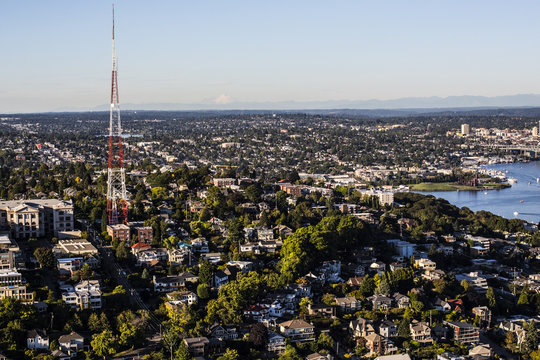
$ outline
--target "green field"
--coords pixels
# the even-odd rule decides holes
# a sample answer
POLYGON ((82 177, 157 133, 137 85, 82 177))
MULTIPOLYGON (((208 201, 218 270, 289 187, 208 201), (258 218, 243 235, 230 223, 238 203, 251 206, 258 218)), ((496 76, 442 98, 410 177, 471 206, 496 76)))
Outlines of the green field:
POLYGON ((423 182, 425 183, 415 184, 411 186, 411 190, 418 191, 424 191, 428 192, 437 191, 446 191, 467 190, 481 190, 481 188, 463 185, 459 185, 449 182, 439 183, 435 183, 423 182))
POLYGON ((451 182, 437 183, 424 182, 417 184, 411 185, 411 190, 416 191, 423 191, 427 192, 440 191, 454 191, 458 190, 463 191, 479 191, 497 189, 502 189, 512 186, 507 184, 501 183, 488 183, 483 186, 475 187, 464 185, 459 185, 451 182))

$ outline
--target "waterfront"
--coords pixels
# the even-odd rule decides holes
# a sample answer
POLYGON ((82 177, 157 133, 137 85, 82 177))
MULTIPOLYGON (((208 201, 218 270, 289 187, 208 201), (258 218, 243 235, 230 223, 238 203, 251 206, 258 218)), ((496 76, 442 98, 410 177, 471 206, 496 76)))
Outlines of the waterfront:
POLYGON ((444 198, 454 205, 461 207, 467 207, 474 211, 485 210, 510 219, 515 217, 536 223, 540 222, 540 183, 536 181, 540 176, 540 161, 535 162, 489 165, 488 169, 500 170, 506 172, 506 177, 517 179, 517 183, 513 184, 510 188, 500 190, 480 191, 453 191, 421 192, 424 194, 430 194, 440 198, 444 198), (513 212, 518 212, 517 217, 513 212))

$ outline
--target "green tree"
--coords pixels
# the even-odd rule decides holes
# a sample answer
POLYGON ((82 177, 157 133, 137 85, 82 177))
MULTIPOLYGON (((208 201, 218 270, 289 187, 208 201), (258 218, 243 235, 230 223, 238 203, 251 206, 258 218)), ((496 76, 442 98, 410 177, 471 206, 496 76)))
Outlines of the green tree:
POLYGON ((166 237, 163 241, 164 246, 168 249, 175 249, 179 242, 179 240, 176 236, 172 235, 167 238, 166 237))
POLYGON ((100 333, 92 335, 91 345, 94 351, 98 356, 102 356, 104 360, 108 355, 112 355, 116 353, 115 346, 116 348, 116 340, 110 330, 105 330, 100 333))
POLYGON ((522 289, 520 296, 518 300, 518 305, 522 305, 526 306, 530 304, 529 299, 529 293, 528 286, 524 286, 522 289))
POLYGON ((495 310, 497 307, 497 302, 495 293, 493 288, 492 287, 488 287, 488 289, 486 293, 486 297, 488 301, 488 305, 491 310, 495 310))
POLYGON ((178 346, 178 348, 175 353, 174 359, 177 360, 190 360, 193 358, 192 357, 187 347, 183 341, 182 340, 178 346))
POLYGON ((404 317, 400 322, 398 326, 397 333, 398 331, 398 336, 402 338, 409 338, 410 336, 410 327, 409 325, 410 323, 408 319, 404 317))
POLYGON ((96 313, 93 313, 89 316, 87 324, 90 331, 90 332, 95 333, 100 332, 103 330, 101 326, 101 323, 99 317, 96 313))
POLYGON ((41 267, 52 269, 55 265, 56 260, 52 251, 53 250, 49 248, 39 247, 41 248, 38 248, 34 251, 34 255, 41 267))
POLYGON ((207 260, 205 259, 200 263, 199 268, 199 283, 201 284, 205 284, 209 286, 211 285, 212 278, 213 274, 213 267, 211 263, 207 260))
POLYGON ((102 233, 106 233, 107 231, 108 219, 107 212, 105 211, 102 212, 101 221, 101 231, 102 233))
POLYGON ((319 336, 317 340, 317 344, 319 348, 319 349, 332 350, 334 346, 334 341, 330 334, 326 332, 322 332, 319 336))
POLYGON ((89 264, 84 264, 80 271, 81 280, 89 280, 93 278, 93 272, 89 264))
POLYGON ((302 357, 297 353, 296 348, 290 345, 287 345, 285 350, 281 356, 280 355, 279 360, 302 360, 302 357))
POLYGON ((237 351, 238 350, 227 348, 226 352, 221 356, 217 359, 220 360, 237 360, 239 359, 239 355, 237 351))
POLYGON ((197 296, 201 299, 208 299, 210 295, 210 287, 209 285, 205 283, 202 283, 197 286, 197 296))
POLYGON ((268 342, 268 330, 266 326, 261 323, 257 323, 251 327, 249 337, 249 341, 258 349, 263 349, 266 345, 268 342))
POLYGON ((531 321, 525 328, 526 332, 527 331, 524 342, 522 346, 522 352, 525 354, 529 354, 536 350, 538 350, 538 332, 537 330, 535 321, 531 321))

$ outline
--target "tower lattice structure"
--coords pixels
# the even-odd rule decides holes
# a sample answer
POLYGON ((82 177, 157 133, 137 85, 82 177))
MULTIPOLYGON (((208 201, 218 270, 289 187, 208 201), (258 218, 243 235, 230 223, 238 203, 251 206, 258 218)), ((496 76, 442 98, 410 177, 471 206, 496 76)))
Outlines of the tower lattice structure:
POLYGON ((125 178, 124 157, 122 139, 122 129, 120 115, 118 85, 118 71, 115 46, 114 7, 113 5, 112 47, 112 72, 110 114, 109 135, 108 179, 107 182, 107 207, 108 221, 109 225, 127 223, 128 210, 127 205, 127 198, 125 178))

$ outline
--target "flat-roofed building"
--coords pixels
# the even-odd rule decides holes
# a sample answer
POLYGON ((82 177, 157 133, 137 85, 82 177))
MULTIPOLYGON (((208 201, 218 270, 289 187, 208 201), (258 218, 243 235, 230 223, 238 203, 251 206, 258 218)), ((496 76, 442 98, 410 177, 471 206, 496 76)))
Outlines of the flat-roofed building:
POLYGON ((8 269, 4 270, 0 270, 0 285, 17 285, 22 284, 23 281, 22 274, 17 271, 18 270, 11 269, 8 269))
POLYGON ((114 225, 107 225, 107 234, 114 240, 129 242, 130 240, 130 227, 124 224, 116 224, 114 225))
POLYGON ((6 286, 0 286, 0 300, 7 298, 13 298, 19 300, 23 302, 29 302, 33 301, 33 293, 28 291, 26 286, 20 285, 8 285, 6 286))
POLYGON ((97 248, 93 245, 86 239, 69 239, 65 240, 60 240, 55 248, 64 253, 71 254, 80 255, 84 255, 97 254, 98 252, 97 248))
POLYGON ((444 321, 444 324, 449 327, 452 333, 452 339, 458 342, 466 343, 471 344, 477 344, 479 341, 479 328, 465 322, 454 322, 444 321))
POLYGON ((135 227, 134 230, 137 236, 138 241, 141 242, 147 243, 151 243, 153 239, 153 228, 149 226, 144 226, 142 227, 135 227))
POLYGON ((0 230, 10 230, 11 235, 18 239, 25 238, 49 236, 57 236, 59 231, 72 231, 74 227, 73 204, 69 201, 54 199, 36 199, 32 200, 24 200, 0 201, 0 230))

